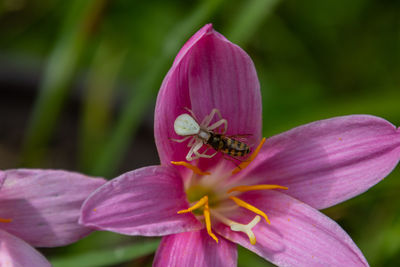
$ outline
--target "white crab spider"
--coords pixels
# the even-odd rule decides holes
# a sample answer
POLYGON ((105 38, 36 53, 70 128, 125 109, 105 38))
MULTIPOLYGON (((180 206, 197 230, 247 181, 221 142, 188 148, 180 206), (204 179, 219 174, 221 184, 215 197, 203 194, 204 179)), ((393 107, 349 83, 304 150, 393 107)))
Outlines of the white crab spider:
POLYGON ((213 130, 217 129, 218 127, 223 126, 221 134, 225 134, 227 129, 227 120, 222 118, 220 111, 217 109, 213 109, 210 114, 206 116, 200 124, 198 123, 195 115, 191 110, 187 109, 190 114, 182 114, 177 117, 174 123, 174 129, 177 134, 185 137, 182 139, 172 139, 173 141, 178 142, 183 142, 190 139, 187 146, 191 148, 186 156, 186 160, 189 161, 200 158, 211 158, 216 155, 218 151, 210 155, 206 154, 208 148, 201 153, 199 151, 203 145, 207 143, 207 142, 213 134, 213 130), (211 122, 215 115, 218 115, 219 120, 214 123, 210 125, 211 122))

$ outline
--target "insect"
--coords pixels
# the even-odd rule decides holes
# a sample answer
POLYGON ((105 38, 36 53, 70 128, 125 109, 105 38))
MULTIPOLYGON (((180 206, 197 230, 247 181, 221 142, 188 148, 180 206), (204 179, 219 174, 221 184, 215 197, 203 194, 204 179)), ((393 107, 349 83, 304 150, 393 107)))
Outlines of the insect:
POLYGON ((174 129, 177 134, 185 137, 182 139, 171 139, 174 141, 179 142, 183 142, 190 139, 187 146, 191 148, 190 149, 186 157, 187 162, 200 158, 211 158, 219 152, 221 152, 237 159, 236 157, 242 157, 247 155, 251 152, 249 146, 245 143, 225 135, 228 123, 226 119, 223 119, 218 109, 213 109, 210 114, 206 116, 200 124, 198 123, 195 115, 191 110, 187 109, 190 114, 182 114, 176 118, 174 125, 174 129), (219 120, 210 125, 211 122, 215 115, 218 115, 219 120), (224 127, 221 133, 215 133, 214 130, 222 126, 224 127), (210 147, 217 151, 212 154, 206 154, 210 147), (199 151, 204 144, 208 147, 202 152, 199 151))

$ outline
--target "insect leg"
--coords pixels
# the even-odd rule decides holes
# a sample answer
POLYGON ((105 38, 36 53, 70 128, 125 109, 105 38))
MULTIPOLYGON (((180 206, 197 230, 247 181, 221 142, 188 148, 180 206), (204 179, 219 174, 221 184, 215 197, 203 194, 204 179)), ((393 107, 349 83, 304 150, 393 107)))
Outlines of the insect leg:
POLYGON ((230 161, 236 165, 236 167, 240 167, 239 166, 238 162, 237 161, 242 162, 243 161, 235 157, 231 157, 224 154, 223 153, 223 158, 230 161), (238 160, 236 161, 234 160, 238 160))

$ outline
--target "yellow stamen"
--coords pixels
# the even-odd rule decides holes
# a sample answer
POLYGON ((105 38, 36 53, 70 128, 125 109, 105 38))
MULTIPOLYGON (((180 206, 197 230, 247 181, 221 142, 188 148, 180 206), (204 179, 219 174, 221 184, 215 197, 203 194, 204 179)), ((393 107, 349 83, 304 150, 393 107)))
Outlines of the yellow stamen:
POLYGON ((212 234, 211 227, 210 210, 208 204, 209 203, 206 203, 204 209, 203 213, 204 215, 206 226, 207 232, 218 244, 218 239, 215 235, 213 232, 212 234))
POLYGON ((232 200, 239 206, 247 209, 261 216, 265 219, 268 224, 270 224, 270 221, 267 216, 264 212, 260 210, 248 203, 236 197, 230 196, 232 197, 228 197, 232 200))
POLYGON ((251 155, 244 161, 239 164, 232 172, 232 174, 235 174, 247 167, 255 158, 258 154, 260 150, 266 139, 265 136, 261 141, 260 143, 251 155))
POLYGON ((177 213, 179 214, 186 213, 190 212, 201 207, 206 204, 208 205, 208 196, 205 196, 203 197, 195 204, 191 207, 187 209, 178 211, 177 213))
POLYGON ((176 161, 171 161, 171 164, 181 166, 183 166, 191 170, 195 173, 201 175, 209 175, 212 173, 208 172, 204 172, 202 171, 197 167, 186 162, 182 161, 174 162, 176 161))
POLYGON ((251 244, 254 245, 256 244, 256 238, 252 230, 252 229, 260 220, 261 219, 260 216, 255 216, 251 222, 246 225, 241 224, 237 223, 231 225, 230 227, 232 231, 240 231, 246 233, 248 236, 251 244))
POLYGON ((212 233, 211 226, 211 222, 210 211, 208 203, 208 196, 204 196, 195 204, 191 207, 187 209, 178 211, 177 213, 179 214, 186 213, 190 212, 203 206, 204 206, 204 210, 203 211, 206 227, 208 233, 218 244, 218 238, 212 233))
POLYGON ((8 219, 0 218, 0 223, 8 223, 12 222, 12 219, 8 219))
POLYGON ((261 185, 243 186, 237 186, 232 188, 227 191, 227 193, 230 193, 236 191, 240 192, 244 192, 256 190, 260 190, 277 189, 283 189, 287 190, 288 188, 288 187, 277 185, 261 184, 261 185))

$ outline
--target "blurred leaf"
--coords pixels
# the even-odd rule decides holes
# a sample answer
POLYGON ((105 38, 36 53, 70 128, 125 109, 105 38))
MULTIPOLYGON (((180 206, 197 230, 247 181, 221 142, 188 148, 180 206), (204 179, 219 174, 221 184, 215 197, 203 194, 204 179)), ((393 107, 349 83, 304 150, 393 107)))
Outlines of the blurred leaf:
POLYGON ((95 175, 110 176, 115 172, 122 157, 128 148, 133 138, 134 133, 137 129, 151 103, 155 98, 158 91, 161 79, 167 72, 170 63, 179 49, 190 36, 195 31, 201 27, 219 7, 223 0, 207 0, 201 2, 186 19, 179 23, 168 35, 164 43, 162 54, 144 70, 143 78, 137 84, 130 97, 129 97, 115 126, 109 142, 105 146, 91 173, 95 175))
POLYGON ((237 16, 232 16, 233 20, 231 26, 227 31, 226 35, 229 40, 239 45, 243 45, 247 40, 249 40, 256 31, 260 26, 264 19, 266 19, 275 7, 281 0, 252 0, 250 1, 244 1, 244 5, 237 16))
POLYGON ((111 117, 113 102, 113 89, 115 88, 118 75, 125 58, 127 50, 105 38, 100 44, 94 57, 93 63, 91 67, 88 79, 86 95, 84 99, 83 117, 81 123, 80 154, 80 160, 81 170, 88 171, 96 159, 99 152, 106 140, 111 117))
POLYGON ((97 0, 86 1, 74 0, 71 4, 58 40, 55 45, 54 50, 50 53, 37 100, 34 107, 29 126, 26 132, 24 148, 22 161, 24 166, 35 166, 41 161, 44 155, 48 141, 54 129, 65 99, 68 93, 69 87, 75 73, 80 56, 93 29, 98 22, 99 17, 105 5, 106 0, 97 0))
POLYGON ((141 257, 152 253, 156 250, 159 244, 160 240, 153 240, 140 243, 132 244, 110 249, 98 249, 91 251, 74 255, 62 256, 55 257, 50 259, 50 261, 54 267, 93 267, 108 266, 114 264, 118 264, 141 257))
POLYGON ((276 266, 262 258, 244 247, 238 246, 238 267, 249 267, 247 266, 256 267, 271 267, 276 266))

